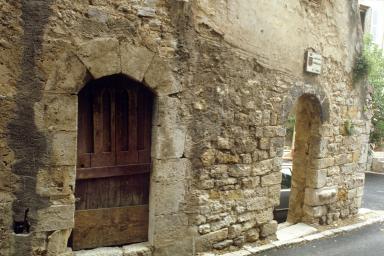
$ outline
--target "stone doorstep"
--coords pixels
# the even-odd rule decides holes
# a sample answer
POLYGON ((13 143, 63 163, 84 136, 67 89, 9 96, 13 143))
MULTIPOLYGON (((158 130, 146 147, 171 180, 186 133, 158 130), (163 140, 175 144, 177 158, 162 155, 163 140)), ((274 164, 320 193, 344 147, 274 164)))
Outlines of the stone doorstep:
POLYGON ((306 236, 314 233, 317 232, 317 229, 309 225, 302 223, 296 223, 298 224, 288 226, 288 227, 283 228, 279 229, 276 233, 278 241, 286 241, 306 236))
POLYGON ((105 247, 87 250, 76 251, 72 253, 75 256, 151 256, 152 254, 152 246, 147 242, 143 242, 145 243, 140 243, 128 245, 120 247, 105 247))
MULTIPOLYGON (((206 253, 208 254, 201 254, 201 256, 218 256, 216 255, 225 256, 252 256, 265 251, 275 248, 291 245, 303 243, 311 241, 325 238, 333 236, 337 234, 344 233, 361 228, 365 226, 370 225, 375 223, 384 222, 384 211, 375 211, 363 208, 359 209, 358 218, 360 221, 350 225, 337 228, 331 228, 327 230, 315 233, 308 234, 301 237, 293 238, 289 240, 278 240, 262 246, 248 245, 243 246, 243 248, 237 251, 229 252, 222 254, 206 253)), ((280 231, 286 229, 296 225, 289 225, 280 229, 280 231)), ((300 225, 300 229, 305 226, 300 225)))

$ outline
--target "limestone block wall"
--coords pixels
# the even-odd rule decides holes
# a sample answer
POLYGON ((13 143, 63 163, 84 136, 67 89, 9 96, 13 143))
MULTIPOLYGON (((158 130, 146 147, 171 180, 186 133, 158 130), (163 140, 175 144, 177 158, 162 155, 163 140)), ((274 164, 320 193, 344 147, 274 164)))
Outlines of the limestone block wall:
MULTIPOLYGON (((284 124, 294 104, 302 97, 307 97, 318 109, 318 130, 310 136, 311 153, 299 186, 304 207, 289 210, 292 221, 326 224, 355 214, 361 204, 370 126, 365 104, 365 91, 351 80, 354 60, 361 47, 357 1, 296 0, 282 1, 208 1, 164 0, 54 1, 21 0, 1 2, 0 38, 0 105, 2 112, 0 119, 0 255, 73 255, 67 244, 73 226, 77 131, 77 93, 89 80, 121 73, 141 82, 155 93, 155 100, 152 142, 152 167, 150 189, 149 243, 153 249, 153 255, 195 255, 199 252, 235 249, 246 243, 273 239, 278 225, 273 219, 273 209, 279 202, 281 176, 280 172, 285 134, 284 124), (309 48, 323 55, 323 69, 320 76, 303 73, 304 54, 309 48), (29 232, 14 234, 13 223, 24 219, 26 208, 31 226, 29 232), (346 131, 346 123, 353 127, 353 132, 346 131)), ((121 255, 125 255, 122 249, 115 248, 121 255)))

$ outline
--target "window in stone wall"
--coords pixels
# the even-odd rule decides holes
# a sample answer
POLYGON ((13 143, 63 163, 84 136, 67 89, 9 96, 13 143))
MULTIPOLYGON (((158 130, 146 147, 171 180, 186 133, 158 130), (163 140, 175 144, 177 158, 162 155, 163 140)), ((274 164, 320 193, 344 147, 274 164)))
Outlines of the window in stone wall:
POLYGON ((371 23, 370 17, 371 19, 370 15, 371 11, 370 12, 370 7, 368 6, 363 5, 359 5, 360 15, 361 26, 364 33, 367 32, 369 32, 370 28, 370 21, 371 23))

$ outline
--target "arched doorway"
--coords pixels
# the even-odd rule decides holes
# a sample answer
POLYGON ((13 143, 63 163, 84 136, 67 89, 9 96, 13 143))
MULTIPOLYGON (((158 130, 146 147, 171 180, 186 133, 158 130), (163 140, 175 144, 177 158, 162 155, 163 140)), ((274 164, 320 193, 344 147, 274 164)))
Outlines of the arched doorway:
POLYGON ((316 159, 319 151, 319 146, 321 119, 321 106, 318 100, 314 95, 305 94, 299 97, 294 107, 295 119, 294 148, 292 154, 292 170, 291 191, 289 199, 289 207, 287 221, 291 223, 296 223, 302 221, 307 221, 313 217, 311 216, 307 216, 305 209, 305 196, 306 190, 310 185, 311 181, 314 177, 313 163, 316 159))
POLYGON ((148 241, 149 190, 151 162, 151 136, 153 96, 151 92, 139 83, 134 81, 123 75, 113 75, 90 81, 78 94, 78 129, 77 162, 75 198, 76 196, 75 226, 72 235, 72 248, 75 250, 93 248, 105 246, 114 246, 144 241, 148 241))
POLYGON ((287 222, 291 223, 306 222, 313 222, 313 216, 306 210, 312 207, 305 205, 305 195, 312 186, 316 177, 316 172, 314 162, 317 158, 320 146, 319 143, 321 137, 320 133, 321 119, 321 105, 316 96, 309 94, 302 94, 291 107, 290 113, 287 119, 288 126, 293 128, 291 132, 287 133, 286 142, 286 147, 291 148, 288 159, 283 159, 282 173, 283 177, 282 182, 281 203, 280 207, 284 206, 288 207, 287 222))

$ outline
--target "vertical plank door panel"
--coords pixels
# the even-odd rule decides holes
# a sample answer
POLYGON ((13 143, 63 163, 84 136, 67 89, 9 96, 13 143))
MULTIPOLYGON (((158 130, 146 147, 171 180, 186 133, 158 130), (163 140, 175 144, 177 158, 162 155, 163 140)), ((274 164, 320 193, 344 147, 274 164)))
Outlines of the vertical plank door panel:
POLYGON ((115 75, 92 81, 79 93, 78 158, 75 193, 76 197, 75 225, 72 235, 72 246, 74 250, 86 249, 104 246, 116 246, 148 240, 148 212, 150 173, 151 161, 150 157, 152 108, 153 100, 152 94, 137 83, 122 75, 115 75))

